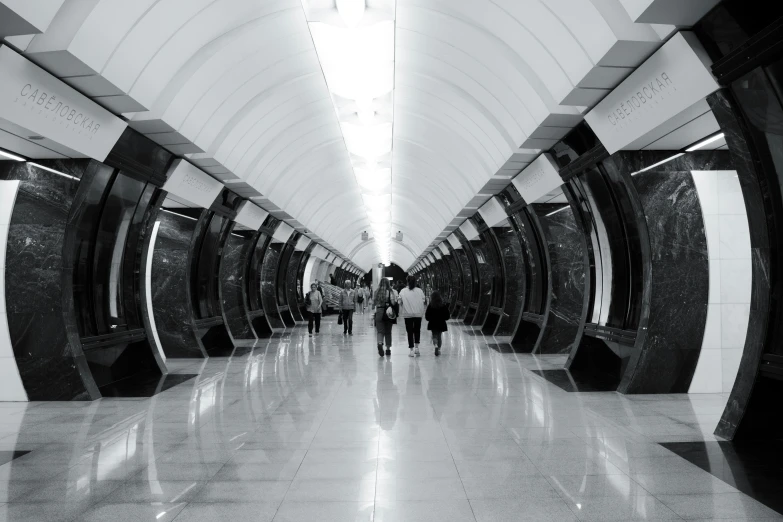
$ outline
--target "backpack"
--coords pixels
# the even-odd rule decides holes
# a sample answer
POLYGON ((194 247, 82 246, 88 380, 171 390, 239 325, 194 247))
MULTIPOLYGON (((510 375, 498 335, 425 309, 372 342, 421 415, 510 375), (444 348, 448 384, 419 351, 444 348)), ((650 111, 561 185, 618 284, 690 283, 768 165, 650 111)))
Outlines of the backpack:
POLYGON ((357 302, 361 304, 364 300, 364 295, 362 291, 360 291, 358 296, 357 298, 357 302))

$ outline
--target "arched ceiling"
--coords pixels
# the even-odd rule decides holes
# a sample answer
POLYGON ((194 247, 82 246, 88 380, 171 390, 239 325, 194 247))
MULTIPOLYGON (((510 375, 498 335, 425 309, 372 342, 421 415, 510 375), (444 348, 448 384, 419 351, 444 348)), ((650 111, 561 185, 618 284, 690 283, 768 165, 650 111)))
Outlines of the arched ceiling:
POLYGON ((509 179, 582 120, 582 115, 661 45, 674 28, 633 22, 622 0, 335 0, 188 0, 66 0, 42 35, 10 41, 29 58, 112 111, 128 118, 131 126, 301 230, 365 268, 381 260, 376 245, 389 242, 389 260, 405 268, 449 234, 489 196, 488 182, 509 179), (393 37, 393 92, 366 101, 346 98, 351 85, 335 85, 323 62, 332 67, 335 57, 317 46, 335 31, 352 27, 341 7, 351 9, 362 3, 356 30, 376 29, 393 37), (402 242, 382 236, 362 242, 362 231, 385 229, 368 215, 367 186, 391 193, 390 233, 402 232, 402 242), (393 151, 372 161, 357 157, 350 144, 388 128, 393 151), (391 182, 357 184, 357 176, 377 165, 381 170, 391 168, 391 182), (361 128, 368 106, 382 126, 361 128))

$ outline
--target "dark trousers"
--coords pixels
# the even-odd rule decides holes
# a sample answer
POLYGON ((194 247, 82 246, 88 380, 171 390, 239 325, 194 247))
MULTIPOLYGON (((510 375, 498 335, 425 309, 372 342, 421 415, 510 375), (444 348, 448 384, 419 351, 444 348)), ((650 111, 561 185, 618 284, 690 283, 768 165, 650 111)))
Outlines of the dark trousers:
POLYGON ((409 348, 413 348, 414 344, 420 344, 420 338, 422 319, 419 317, 415 318, 405 318, 405 323, 408 340, 409 348))
POLYGON ((342 312, 344 331, 344 333, 352 333, 353 320, 353 316, 354 310, 350 309, 343 309, 342 312))
POLYGON ((432 331, 432 337, 433 343, 437 348, 441 348, 442 346, 442 333, 444 332, 438 331, 432 331))
POLYGON ((309 333, 313 333, 313 327, 315 324, 315 332, 318 333, 320 332, 321 313, 313 313, 311 312, 309 316, 308 325, 308 329, 309 333))

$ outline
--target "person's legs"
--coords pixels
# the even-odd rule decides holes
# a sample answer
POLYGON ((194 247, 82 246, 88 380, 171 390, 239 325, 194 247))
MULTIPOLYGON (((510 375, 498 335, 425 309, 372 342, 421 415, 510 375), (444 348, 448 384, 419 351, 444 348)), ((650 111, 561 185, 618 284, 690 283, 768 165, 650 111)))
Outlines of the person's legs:
POLYGON ((313 332, 314 320, 315 314, 310 312, 308 320, 308 331, 311 336, 313 332))
POLYGON ((415 347, 415 354, 420 355, 419 348, 421 333, 421 329, 422 319, 419 317, 415 318, 412 318, 412 326, 413 340, 415 347))
POLYGON ((408 342, 408 346, 411 351, 414 347, 414 327, 413 318, 405 318, 404 320, 405 324, 408 342))
POLYGON ((433 332, 433 335, 436 348, 435 349, 435 355, 439 355, 442 344, 442 332, 438 331, 437 332, 433 332))
POLYGON ((352 335, 353 318, 354 310, 345 310, 345 315, 344 319, 348 334, 352 335))
POLYGON ((314 314, 313 314, 315 318, 315 332, 317 335, 320 331, 321 313, 316 313, 314 314))
POLYGON ((384 356, 383 345, 385 328, 386 324, 382 321, 380 313, 376 312, 375 314, 374 321, 376 332, 376 339, 378 351, 380 356, 384 356))

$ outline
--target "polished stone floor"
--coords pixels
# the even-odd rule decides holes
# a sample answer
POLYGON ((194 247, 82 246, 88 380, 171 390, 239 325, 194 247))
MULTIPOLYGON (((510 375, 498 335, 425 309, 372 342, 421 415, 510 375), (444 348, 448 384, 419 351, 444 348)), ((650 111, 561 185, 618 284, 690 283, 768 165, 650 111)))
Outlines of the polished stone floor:
POLYGON ((321 335, 310 339, 303 327, 233 357, 169 362, 173 373, 198 375, 149 398, 107 398, 91 403, 0 403, 0 450, 9 457, 0 467, 0 520, 59 521, 402 521, 406 522, 632 520, 765 520, 783 517, 658 444, 662 442, 715 441, 712 432, 727 399, 724 395, 624 396, 612 392, 568 393, 531 371, 561 368, 563 356, 538 357, 494 351, 482 336, 466 335, 455 323, 445 340, 443 355, 437 359, 426 341, 420 358, 408 358, 403 328, 397 328, 392 357, 378 358, 368 316, 357 316, 353 336, 344 338, 333 317, 325 319, 321 335))

